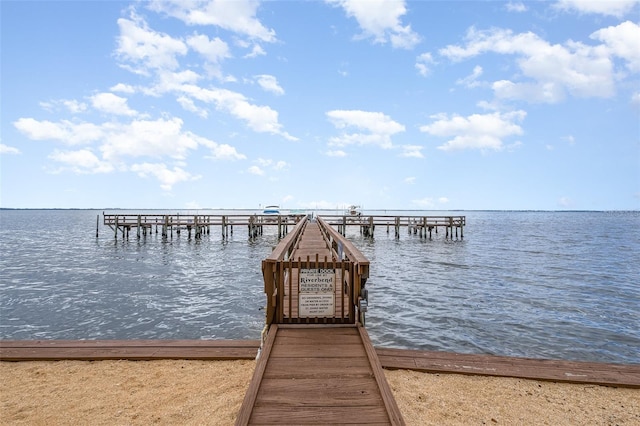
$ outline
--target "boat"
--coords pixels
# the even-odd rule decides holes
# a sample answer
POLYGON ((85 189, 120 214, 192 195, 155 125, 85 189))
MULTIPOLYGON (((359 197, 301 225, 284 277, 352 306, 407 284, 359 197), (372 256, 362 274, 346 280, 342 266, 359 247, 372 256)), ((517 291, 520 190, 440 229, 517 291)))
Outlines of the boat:
POLYGON ((275 205, 270 205, 272 206, 266 206, 263 211, 263 214, 266 215, 280 215, 280 213, 279 206, 275 205))
POLYGON ((360 222, 361 220, 361 216, 362 214, 360 210, 360 206, 354 205, 350 205, 345 211, 345 216, 347 217, 347 221, 350 222, 360 222))
POLYGON ((346 214, 349 216, 361 216, 360 206, 352 205, 346 210, 346 214))

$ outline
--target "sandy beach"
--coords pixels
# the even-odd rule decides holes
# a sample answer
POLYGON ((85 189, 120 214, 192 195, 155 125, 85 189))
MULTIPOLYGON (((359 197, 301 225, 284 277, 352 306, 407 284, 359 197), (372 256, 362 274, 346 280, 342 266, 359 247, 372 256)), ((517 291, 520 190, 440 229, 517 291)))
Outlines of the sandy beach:
MULTIPOLYGON (((159 361, 118 361, 0 362, 0 425, 148 425, 233 425, 255 366, 255 361, 199 361, 163 360, 159 361)), ((640 425, 640 390, 589 385, 564 384, 521 379, 422 373, 404 370, 384 370, 407 425, 478 424, 587 424, 640 425)))

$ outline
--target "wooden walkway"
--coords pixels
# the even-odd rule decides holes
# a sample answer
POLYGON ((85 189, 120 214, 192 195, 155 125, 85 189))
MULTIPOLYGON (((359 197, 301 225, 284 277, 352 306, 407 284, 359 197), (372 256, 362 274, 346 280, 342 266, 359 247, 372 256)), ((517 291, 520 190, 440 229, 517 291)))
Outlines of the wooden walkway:
POLYGON ((222 360, 255 359, 260 345, 260 340, 0 340, 0 361, 42 361, 75 360, 91 361, 104 360, 149 360, 172 359, 207 360, 222 360))
POLYGON ((270 330, 235 425, 290 424, 294 425, 315 424, 338 424, 403 425, 404 422, 365 329, 360 326, 291 326, 272 324, 270 330))
MULTIPOLYGON (((590 384, 619 387, 640 388, 640 364, 617 364, 509 357, 477 354, 461 354, 448 352, 411 350, 387 348, 375 348, 383 369, 404 369, 432 373, 480 375, 573 383, 590 384)), ((260 345, 259 340, 19 340, 0 340, 0 361, 48 361, 71 360, 91 361, 108 360, 155 360, 168 359, 213 360, 255 359, 260 345)))
MULTIPOLYGON (((314 262, 322 262, 327 259, 326 267, 331 267, 332 263, 332 254, 316 222, 309 222, 306 227, 303 235, 293 253, 294 258, 302 259, 303 264, 306 258, 314 262)), ((284 285, 283 314, 285 318, 299 318, 299 294, 297 285, 284 285)), ((348 314, 352 301, 344 291, 342 286, 336 285, 334 291, 335 302, 334 305, 334 317, 344 317, 346 312, 348 314)), ((342 283, 344 276, 349 272, 335 267, 336 279, 336 283, 342 283)), ((299 277, 299 268, 291 268, 291 283, 298 283, 299 277)))

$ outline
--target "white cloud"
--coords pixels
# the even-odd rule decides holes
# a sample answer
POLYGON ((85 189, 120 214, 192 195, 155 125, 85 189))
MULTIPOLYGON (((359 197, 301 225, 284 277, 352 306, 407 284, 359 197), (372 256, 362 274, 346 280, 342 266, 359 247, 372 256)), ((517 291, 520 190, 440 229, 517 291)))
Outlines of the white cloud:
POLYGON ((330 157, 337 157, 339 158, 348 156, 347 155, 347 153, 341 150, 330 150, 326 152, 326 155, 330 157))
POLYGON ((436 199, 432 197, 426 197, 419 199, 415 199, 410 202, 417 205, 421 208, 425 208, 428 209, 437 207, 437 206, 449 203, 449 199, 446 197, 440 197, 436 199))
POLYGON ((241 160, 246 159, 245 155, 237 152, 235 148, 227 144, 215 144, 215 146, 211 147, 211 155, 204 158, 218 160, 241 160))
POLYGON ((249 173, 260 176, 263 176, 265 172, 259 167, 254 165, 255 166, 250 166, 247 170, 249 173))
POLYGON ((615 93, 614 76, 614 65, 609 55, 610 50, 600 46, 588 46, 582 43, 569 41, 563 45, 552 45, 532 33, 513 34, 512 30, 496 29, 478 31, 474 28, 470 28, 467 33, 465 46, 451 45, 439 50, 440 54, 454 61, 459 61, 490 52, 518 56, 517 64, 523 77, 531 79, 523 82, 504 80, 493 82, 493 88, 497 97, 508 99, 520 99, 535 102, 555 103, 561 101, 567 92, 578 97, 610 97, 615 93))
POLYGON ((137 115, 136 111, 130 108, 127 104, 127 99, 113 94, 114 93, 99 93, 90 97, 92 106, 98 110, 109 114, 131 116, 137 115))
POLYGON ((408 177, 404 179, 404 183, 412 185, 415 184, 416 180, 416 177, 408 177))
POLYGON ((200 34, 195 34, 187 39, 187 44, 194 50, 199 53, 209 62, 218 63, 224 59, 230 57, 229 48, 226 42, 217 37, 213 39, 209 39, 208 35, 200 34))
POLYGON ((179 96, 176 100, 182 107, 182 108, 186 110, 194 113, 203 118, 208 118, 208 112, 205 108, 201 108, 195 105, 194 101, 192 99, 185 96, 179 96))
POLYGON ((259 106, 249 103, 245 96, 239 93, 224 89, 206 89, 191 85, 182 85, 181 90, 190 96, 203 102, 215 104, 217 108, 228 112, 234 116, 247 122, 248 126, 255 131, 274 134, 282 136, 290 140, 298 140, 286 132, 282 130, 282 126, 278 121, 278 112, 267 106, 259 106))
POLYGON ((435 62, 430 52, 425 52, 417 57, 415 67, 421 75, 426 77, 430 72, 430 65, 434 64, 435 62))
POLYGON ((252 49, 251 52, 245 55, 244 58, 254 58, 260 56, 265 56, 266 54, 265 50, 259 45, 255 44, 252 49))
POLYGON ((11 155, 21 154, 20 150, 14 147, 11 147, 4 144, 0 144, 0 154, 11 155))
POLYGON ((283 88, 279 84, 275 76, 269 75, 257 75, 253 78, 263 90, 273 93, 277 95, 283 95, 285 92, 283 88))
POLYGON ((131 94, 135 93, 136 91, 135 87, 131 85, 122 83, 118 83, 110 88, 109 90, 113 92, 117 92, 131 94))
POLYGON ((453 137, 444 144, 437 148, 446 151, 453 150, 473 149, 488 150, 503 150, 503 139, 515 135, 521 135, 524 130, 516 123, 522 121, 526 116, 526 112, 519 110, 505 113, 475 114, 465 117, 454 115, 450 117, 445 114, 441 114, 431 117, 435 120, 432 124, 419 127, 421 131, 439 137, 453 137))
POLYGON ((626 65, 629 70, 633 72, 640 72, 640 25, 630 21, 626 21, 616 26, 611 26, 599 30, 591 34, 590 38, 601 41, 606 45, 608 50, 611 55, 621 58, 626 61, 626 65))
POLYGON ((152 120, 134 120, 128 123, 106 122, 100 125, 89 123, 74 123, 64 120, 57 123, 46 121, 40 121, 30 118, 21 118, 14 123, 16 128, 32 140, 49 140, 61 142, 68 145, 76 145, 97 143, 105 161, 116 162, 121 161, 126 157, 149 157, 154 158, 169 157, 175 160, 185 159, 189 151, 194 150, 201 146, 209 148, 211 154, 209 158, 221 160, 232 160, 247 159, 244 155, 239 153, 231 146, 217 143, 183 130, 183 121, 178 118, 172 118, 152 120))
POLYGON ((373 1, 351 0, 327 0, 327 3, 339 6, 343 8, 347 16, 355 18, 363 32, 361 38, 373 38, 375 43, 379 43, 383 44, 389 42, 396 48, 411 49, 421 41, 420 36, 411 29, 411 25, 402 26, 401 18, 407 11, 404 0, 379 0, 373 1))
POLYGON ((508 2, 505 7, 507 11, 520 13, 525 12, 529 9, 527 7, 525 4, 521 2, 508 2))
POLYGON ((457 80, 456 84, 464 86, 468 88, 472 88, 480 86, 482 84, 477 80, 483 73, 483 68, 480 66, 475 66, 472 73, 468 76, 464 78, 457 80))
POLYGON ((402 151, 399 157, 420 158, 425 158, 421 151, 425 148, 424 147, 419 145, 403 145, 402 147, 401 145, 402 151))
POLYGON ((587 14, 600 14, 608 16, 614 16, 620 18, 632 11, 633 8, 640 3, 639 0, 559 0, 553 7, 567 11, 574 11, 587 14))
POLYGON ((201 178, 201 176, 195 176, 177 166, 170 170, 164 163, 142 163, 132 165, 130 170, 136 173, 141 177, 145 178, 149 176, 155 177, 160 183, 160 187, 165 191, 171 191, 174 185, 181 182, 191 181, 196 180, 201 178))
MULTIPOLYGON (((101 160, 89 149, 65 152, 56 151, 48 158, 64 165, 58 171, 71 171, 77 173, 104 173, 125 167, 127 158, 171 158, 175 161, 182 162, 190 152, 201 146, 208 148, 209 152, 204 158, 216 160, 242 160, 247 158, 230 145, 217 143, 182 129, 183 122, 178 118, 151 120, 135 120, 128 123, 108 122, 98 125, 87 123, 78 124, 65 121, 55 123, 22 118, 14 123, 17 129, 33 140, 50 140, 59 141, 69 145, 88 144, 95 143, 102 156, 101 160)), ((162 164, 143 163, 132 166, 132 170, 143 176, 151 175, 160 180, 163 189, 170 190, 174 183, 195 178, 180 167, 175 167, 171 170, 162 164)), ((276 166, 283 168, 282 164, 276 166)))
POLYGON ((253 0, 193 0, 189 1, 179 0, 157 0, 149 3, 148 7, 152 10, 163 13, 181 20, 189 25, 213 25, 253 39, 257 39, 266 42, 276 42, 275 30, 266 28, 255 16, 260 2, 253 0))
POLYGON ((271 159, 258 158, 255 162, 263 169, 265 168, 269 168, 275 171, 286 170, 289 166, 289 164, 283 160, 275 161, 271 159))
POLYGON ((75 100, 62 99, 60 100, 51 101, 45 102, 40 102, 40 106, 44 109, 48 111, 53 111, 61 107, 65 109, 74 114, 82 113, 82 112, 86 111, 87 107, 85 103, 75 100))
POLYGON ((557 203, 558 205, 559 206, 563 208, 569 208, 573 206, 574 204, 572 199, 568 197, 564 196, 560 198, 559 198, 557 203))
POLYGON ((344 146, 352 144, 361 145, 376 145, 385 149, 393 148, 391 138, 394 134, 405 131, 405 126, 399 124, 383 113, 357 110, 334 110, 326 113, 327 116, 337 129, 353 128, 364 131, 366 133, 344 133, 337 137, 330 138, 329 144, 332 146, 344 146))
POLYGON ((244 154, 239 153, 236 148, 226 144, 220 144, 203 137, 197 136, 188 131, 187 133, 188 137, 192 138, 197 144, 209 148, 211 154, 203 158, 214 160, 227 160, 232 161, 239 160, 243 160, 247 158, 244 154))
POLYGON ((55 123, 47 120, 39 121, 32 118, 21 118, 14 122, 14 126, 22 133, 33 140, 49 140, 62 142, 68 145, 74 145, 87 144, 98 140, 104 136, 103 128, 91 123, 75 123, 65 120, 55 123))
POLYGON ((278 161, 275 163, 273 168, 276 170, 284 170, 288 168, 289 166, 289 164, 284 161, 280 160, 282 161, 278 161))
POLYGON ((636 105, 640 105, 640 92, 636 92, 631 95, 631 103, 636 105))
POLYGON ((198 145, 198 138, 190 132, 182 132, 182 120, 178 118, 145 120, 135 120, 128 124, 105 123, 104 127, 107 134, 100 148, 106 160, 115 160, 125 156, 134 157, 146 156, 158 158, 167 156, 176 159, 185 159, 188 151, 196 149, 198 145))
POLYGON ((117 38, 117 45, 116 54, 119 59, 133 63, 137 68, 128 68, 134 72, 146 75, 149 69, 176 69, 179 64, 176 56, 184 56, 188 51, 188 47, 183 41, 174 38, 167 34, 163 34, 150 29, 145 21, 131 12, 131 19, 118 18, 118 25, 120 29, 120 34, 117 38))
POLYGON ((111 173, 114 169, 114 166, 108 162, 100 160, 94 153, 86 149, 62 152, 57 150, 50 154, 49 158, 64 165, 58 172, 64 170, 69 170, 75 173, 84 174, 111 173))
POLYGON ((143 90, 144 94, 151 96, 160 96, 165 93, 176 92, 180 93, 184 85, 193 85, 201 79, 200 75, 191 70, 175 72, 164 70, 162 70, 157 73, 157 78, 154 86, 143 90))
POLYGON ((285 204, 295 199, 296 198, 292 195, 288 195, 282 198, 282 200, 283 204, 285 204))

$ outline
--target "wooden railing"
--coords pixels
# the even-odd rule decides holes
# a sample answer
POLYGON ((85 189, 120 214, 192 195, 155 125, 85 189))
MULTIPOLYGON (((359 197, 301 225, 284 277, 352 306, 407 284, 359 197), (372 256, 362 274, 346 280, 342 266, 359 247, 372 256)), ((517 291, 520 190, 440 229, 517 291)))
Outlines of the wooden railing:
POLYGON ((363 322, 366 309, 366 292, 364 286, 369 275, 369 261, 347 240, 323 220, 318 218, 318 224, 330 254, 321 256, 318 252, 315 256, 296 257, 296 253, 308 222, 305 216, 262 263, 262 268, 267 299, 266 316, 267 325, 274 323, 284 324, 355 324, 358 318, 363 322), (306 291, 314 286, 319 291, 306 291))
POLYGON ((122 232, 123 237, 127 237, 131 228, 136 228, 138 237, 152 233, 155 225, 155 232, 166 236, 175 232, 179 234, 181 230, 194 231, 196 237, 210 233, 211 227, 219 226, 224 237, 229 236, 229 231, 233 232, 233 226, 247 226, 249 237, 255 237, 261 234, 264 226, 273 225, 278 227, 278 236, 284 236, 288 231, 289 226, 297 223, 304 215, 275 215, 253 214, 221 215, 197 214, 193 215, 183 214, 103 214, 103 224, 110 227, 114 231, 114 235, 117 239, 118 232, 122 232))
POLYGON ((460 237, 463 238, 463 230, 466 225, 466 216, 407 216, 385 215, 327 215, 323 214, 321 216, 327 224, 337 227, 339 233, 345 235, 347 226, 361 226, 361 232, 372 237, 376 227, 386 227, 387 233, 392 228, 394 229, 396 238, 400 236, 400 228, 404 227, 407 228, 409 233, 431 234, 434 229, 437 234, 439 229, 443 228, 447 237, 453 236, 455 230, 456 237, 460 231, 460 237))

